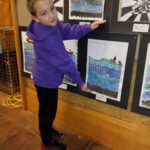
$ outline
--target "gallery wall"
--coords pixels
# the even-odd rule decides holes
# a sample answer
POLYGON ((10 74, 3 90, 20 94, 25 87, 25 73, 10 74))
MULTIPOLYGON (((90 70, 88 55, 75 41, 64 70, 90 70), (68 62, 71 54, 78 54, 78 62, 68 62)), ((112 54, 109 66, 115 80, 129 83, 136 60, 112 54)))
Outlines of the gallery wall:
MULTIPOLYGON (((140 37, 144 38, 145 34, 139 32, 132 32, 134 24, 128 24, 131 26, 131 30, 127 32, 127 31, 123 29, 116 30, 119 28, 114 28, 114 24, 118 24, 118 22, 114 21, 114 16, 112 16, 113 12, 107 11, 110 10, 114 11, 114 5, 109 0, 105 0, 111 9, 105 9, 106 17, 108 23, 100 29, 86 36, 79 41, 78 48, 84 50, 79 52, 78 65, 80 72, 85 81, 87 79, 86 74, 86 69, 88 46, 90 46, 87 41, 90 39, 98 40, 99 42, 103 42, 103 41, 111 43, 114 41, 119 43, 123 42, 124 44, 128 44, 129 47, 126 50, 127 58, 125 62, 124 75, 124 79, 122 84, 123 94, 122 99, 120 96, 119 102, 111 100, 111 98, 106 94, 104 94, 105 98, 103 100, 103 94, 101 96, 94 94, 86 94, 81 92, 78 88, 73 86, 69 84, 64 84, 60 90, 60 96, 64 98, 69 97, 67 100, 77 104, 82 107, 85 107, 102 113, 119 119, 139 125, 149 127, 149 120, 148 116, 150 115, 149 107, 143 107, 145 104, 141 105, 139 100, 140 96, 133 99, 134 95, 136 95, 134 88, 136 81, 136 86, 140 85, 142 88, 142 83, 138 84, 138 79, 135 79, 137 75, 136 74, 137 68, 138 54, 138 50, 143 51, 140 47, 142 41, 140 37), (83 43, 87 43, 87 45, 83 47, 83 43), (82 57, 85 56, 83 62, 83 59, 81 64, 82 57), (132 113, 131 110, 139 113, 132 113), (141 109, 141 107, 147 110, 146 111, 141 109), (134 103, 135 99, 137 101, 134 103)), ((17 0, 17 7, 19 27, 22 26, 26 27, 29 23, 31 18, 25 6, 26 6, 25 1, 17 0)), ((80 19, 78 20, 68 20, 68 11, 63 15, 66 17, 64 20, 71 23, 88 22, 86 21, 93 22, 87 19, 85 20, 80 19)), ((139 60, 146 59, 146 54, 147 49, 145 46, 145 55, 139 60)), ((143 76, 140 74, 140 81, 142 80, 143 76)), ((144 61, 141 69, 144 70, 144 61)), ((26 78, 28 77, 24 76, 26 80, 33 80, 26 78)), ((142 92, 140 87, 138 93, 142 92)), ((147 39, 147 43, 144 43, 147 45, 149 41, 147 39)), ((67 8, 70 6, 68 5, 64 7, 67 8)), ((22 29, 23 33, 26 30, 22 29)), ((109 58, 113 60, 114 57, 109 58)), ((68 0, 65 4, 68 4, 68 0)), ((31 87, 32 89, 32 84, 31 87)))

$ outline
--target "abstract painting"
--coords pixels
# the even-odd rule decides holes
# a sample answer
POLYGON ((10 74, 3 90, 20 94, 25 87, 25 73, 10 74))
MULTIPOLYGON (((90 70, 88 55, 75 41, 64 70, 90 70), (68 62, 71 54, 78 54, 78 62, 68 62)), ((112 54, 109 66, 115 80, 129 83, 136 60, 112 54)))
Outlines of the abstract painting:
POLYGON ((120 0, 120 9, 118 19, 118 21, 123 21, 127 22, 125 21, 138 22, 150 22, 150 0, 120 0))
POLYGON ((54 4, 54 6, 55 6, 57 10, 58 18, 61 22, 62 21, 64 20, 64 0, 53 0, 54 4))
POLYGON ((69 19, 72 20, 96 20, 102 18, 103 18, 104 14, 104 8, 105 0, 69 0, 69 19))
POLYGON ((23 72, 26 73, 30 74, 31 76, 32 72, 32 65, 34 61, 35 57, 33 46, 33 44, 27 40, 26 30, 26 26, 24 29, 23 27, 21 28, 20 29, 21 45, 22 52, 23 62, 23 72))
POLYGON ((135 112, 148 116, 150 116, 150 58, 150 35, 142 34, 140 38, 140 46, 139 50, 137 66, 136 75, 134 90, 133 98, 132 102, 132 106, 131 110, 134 112, 135 112))
POLYGON ((146 33, 150 32, 150 0, 114 0, 113 3, 111 19, 110 31, 113 32, 117 32, 134 33, 146 33))
POLYGON ((111 41, 103 40, 92 39, 88 39, 87 56, 87 65, 86 82, 88 86, 92 91, 92 93, 96 94, 97 95, 102 94, 104 99, 110 98, 116 101, 120 101, 121 94, 123 83, 125 68, 127 56, 128 48, 128 43, 126 42, 111 41))

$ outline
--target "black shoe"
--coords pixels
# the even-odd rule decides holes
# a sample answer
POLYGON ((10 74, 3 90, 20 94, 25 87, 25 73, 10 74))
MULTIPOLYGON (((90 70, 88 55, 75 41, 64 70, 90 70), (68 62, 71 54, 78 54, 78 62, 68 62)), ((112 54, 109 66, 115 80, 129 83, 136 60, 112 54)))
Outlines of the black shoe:
POLYGON ((64 138, 64 134, 63 133, 58 131, 54 128, 52 128, 52 140, 55 141, 59 141, 63 139, 64 138))
POLYGON ((41 150, 68 150, 68 146, 62 143, 55 142, 51 142, 51 143, 47 145, 43 145, 42 143, 41 147, 41 150))

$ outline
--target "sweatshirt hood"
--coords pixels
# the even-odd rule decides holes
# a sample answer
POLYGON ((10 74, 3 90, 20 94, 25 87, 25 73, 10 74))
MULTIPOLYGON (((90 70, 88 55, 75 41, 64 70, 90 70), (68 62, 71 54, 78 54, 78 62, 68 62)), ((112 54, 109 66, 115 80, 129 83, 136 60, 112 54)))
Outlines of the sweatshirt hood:
POLYGON ((57 28, 57 25, 53 27, 53 26, 44 25, 40 23, 38 23, 33 20, 32 20, 30 24, 27 29, 27 36, 31 39, 35 41, 39 40, 37 41, 43 40, 49 36, 49 34, 53 34, 57 28))

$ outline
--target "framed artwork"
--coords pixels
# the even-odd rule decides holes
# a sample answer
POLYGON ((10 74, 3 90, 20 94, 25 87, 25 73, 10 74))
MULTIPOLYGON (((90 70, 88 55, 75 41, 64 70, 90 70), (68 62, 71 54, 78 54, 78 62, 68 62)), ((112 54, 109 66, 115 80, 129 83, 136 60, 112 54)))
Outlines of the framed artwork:
POLYGON ((113 4, 112 11, 111 31, 120 32, 128 32, 143 33, 147 33, 150 31, 149 27, 150 23, 150 0, 114 0, 113 4))
POLYGON ((26 31, 27 27, 21 26, 19 28, 20 39, 20 43, 22 56, 22 71, 23 75, 25 75, 27 77, 31 78, 32 76, 32 65, 34 61, 35 57, 33 46, 33 44, 27 40, 27 38, 26 31))
POLYGON ((108 31, 109 29, 110 21, 111 17, 111 13, 107 10, 111 10, 112 4, 113 3, 112 0, 63 0, 65 1, 64 10, 65 10, 64 14, 65 18, 65 22, 74 23, 81 23, 79 24, 90 23, 94 21, 94 20, 105 19, 107 20, 107 23, 101 26, 102 27, 97 29, 97 30, 108 31))
POLYGON ((60 21, 64 21, 64 0, 53 0, 54 4, 54 6, 55 6, 57 10, 58 18, 60 21))
MULTIPOLYGON (((132 73, 132 68, 134 60, 135 51, 136 47, 137 35, 131 34, 106 33, 102 33, 94 32, 90 34, 85 38, 80 41, 79 45, 79 49, 81 49, 86 53, 85 64, 80 64, 80 68, 86 68, 83 73, 82 76, 84 76, 86 82, 88 86, 91 90, 93 95, 95 95, 95 99, 98 100, 114 105, 124 108, 128 107, 127 106, 130 86, 131 77, 132 73)), ((83 55, 83 53, 82 51, 79 56, 83 55)), ((82 58, 83 60, 83 56, 80 59, 80 62, 82 58)))
MULTIPOLYGON (((70 56, 76 67, 77 69, 78 57, 78 40, 65 40, 64 43, 66 50, 70 56)), ((77 85, 68 75, 64 75, 63 84, 65 84, 73 86, 77 86, 77 85)))
POLYGON ((105 0, 91 0, 93 1, 89 0, 69 0, 69 20, 97 20, 104 17, 104 8, 105 0))
POLYGON ((139 53, 137 68, 135 84, 134 93, 132 104, 132 111, 135 112, 148 116, 150 116, 150 58, 150 35, 141 35, 141 41, 139 53))

